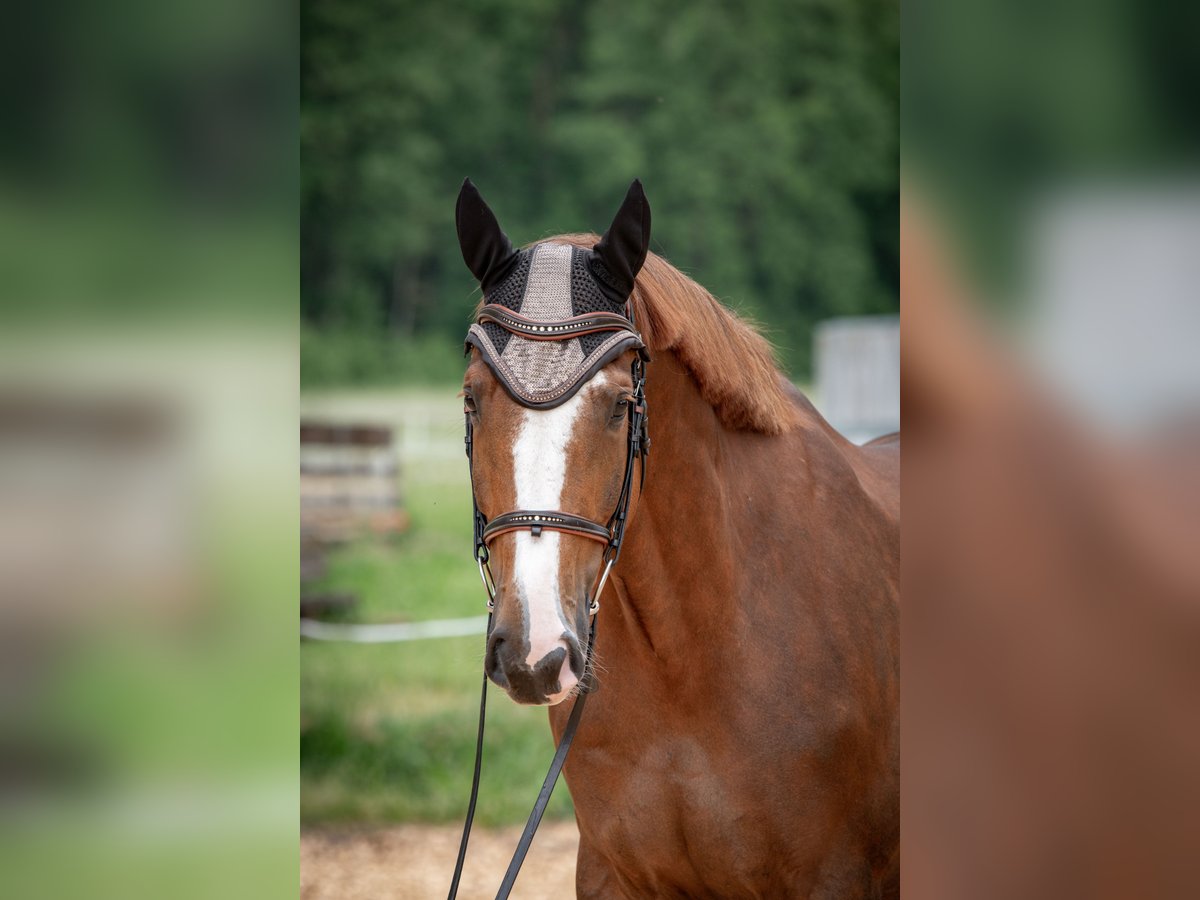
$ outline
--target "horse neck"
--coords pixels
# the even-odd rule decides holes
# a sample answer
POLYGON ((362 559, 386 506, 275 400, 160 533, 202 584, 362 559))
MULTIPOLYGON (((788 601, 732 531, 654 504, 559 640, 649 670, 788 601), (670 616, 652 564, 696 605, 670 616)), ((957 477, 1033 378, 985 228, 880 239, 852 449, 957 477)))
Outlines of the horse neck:
MULTIPOLYGON (((682 365, 671 355, 663 352, 647 369, 647 392, 652 449, 649 456, 644 493, 638 497, 616 573, 621 614, 633 637, 648 645, 659 658, 674 656, 673 649, 694 646, 694 634, 717 628, 738 612, 733 605, 738 594, 735 578, 738 570, 736 529, 744 512, 735 500, 746 475, 741 469, 747 450, 722 425, 682 365)), ((770 453, 769 441, 760 441, 761 452, 770 453)))

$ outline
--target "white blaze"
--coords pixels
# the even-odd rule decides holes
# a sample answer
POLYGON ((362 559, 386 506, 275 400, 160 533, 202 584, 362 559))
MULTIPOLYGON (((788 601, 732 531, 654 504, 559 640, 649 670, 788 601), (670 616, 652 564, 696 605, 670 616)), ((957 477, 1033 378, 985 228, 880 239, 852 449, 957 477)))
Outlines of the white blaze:
MULTIPOLYGON (((517 508, 531 510, 560 510, 567 465, 567 451, 578 416, 588 394, 608 379, 599 373, 565 404, 549 410, 526 410, 513 447, 514 470, 517 508)), ((568 630, 559 592, 559 562, 562 533, 544 530, 537 538, 528 530, 515 531, 515 583, 527 616, 529 648, 526 663, 531 667, 560 646, 563 633, 568 630)), ((562 675, 564 692, 575 679, 565 661, 562 675)))

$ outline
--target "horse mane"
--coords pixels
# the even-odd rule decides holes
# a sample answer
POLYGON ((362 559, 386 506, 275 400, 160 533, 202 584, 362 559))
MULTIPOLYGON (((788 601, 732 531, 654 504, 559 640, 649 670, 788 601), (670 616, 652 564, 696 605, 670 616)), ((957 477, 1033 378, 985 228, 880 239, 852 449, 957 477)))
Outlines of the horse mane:
MULTIPOLYGON (((712 294, 661 257, 650 252, 638 276, 632 298, 635 321, 651 354, 663 351, 673 352, 691 375, 703 397, 713 408, 724 425, 732 429, 775 435, 788 431, 798 421, 798 412, 787 392, 787 383, 778 370, 770 343, 751 325, 727 309, 712 294)), ((567 234, 548 239, 589 250, 601 239, 595 234, 567 234)))

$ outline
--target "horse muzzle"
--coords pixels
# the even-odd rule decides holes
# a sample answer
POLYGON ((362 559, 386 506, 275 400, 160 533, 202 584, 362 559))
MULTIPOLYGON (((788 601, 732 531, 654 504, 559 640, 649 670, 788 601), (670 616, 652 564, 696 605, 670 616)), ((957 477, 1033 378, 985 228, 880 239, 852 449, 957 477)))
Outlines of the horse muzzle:
POLYGON ((576 638, 568 632, 563 633, 556 646, 534 659, 527 642, 503 627, 496 627, 488 639, 485 661, 485 672, 491 681, 505 690, 515 702, 528 705, 554 705, 564 700, 583 677, 586 654, 576 638))

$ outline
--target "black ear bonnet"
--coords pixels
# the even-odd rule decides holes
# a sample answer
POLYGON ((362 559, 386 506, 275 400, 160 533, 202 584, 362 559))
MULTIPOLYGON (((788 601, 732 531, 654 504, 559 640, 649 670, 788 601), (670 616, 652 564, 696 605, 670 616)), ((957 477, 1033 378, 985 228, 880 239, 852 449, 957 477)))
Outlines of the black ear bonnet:
POLYGON ((651 215, 639 182, 634 181, 610 229, 591 251, 551 241, 515 250, 469 178, 461 188, 455 218, 464 260, 483 288, 485 304, 465 339, 467 347, 474 346, 516 401, 533 408, 550 408, 567 401, 603 366, 630 348, 644 352, 644 345, 630 318, 629 297, 648 250, 651 215))

